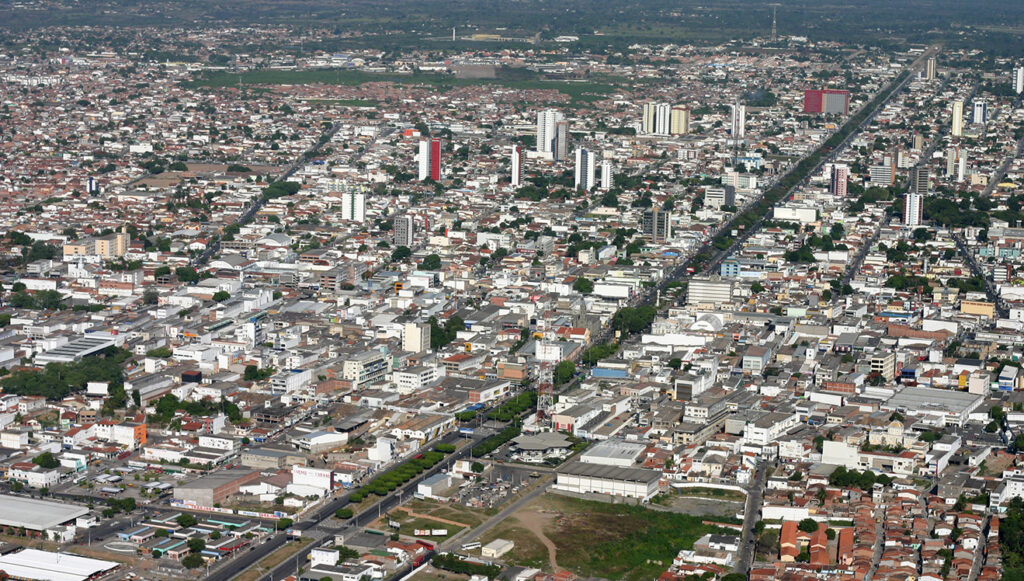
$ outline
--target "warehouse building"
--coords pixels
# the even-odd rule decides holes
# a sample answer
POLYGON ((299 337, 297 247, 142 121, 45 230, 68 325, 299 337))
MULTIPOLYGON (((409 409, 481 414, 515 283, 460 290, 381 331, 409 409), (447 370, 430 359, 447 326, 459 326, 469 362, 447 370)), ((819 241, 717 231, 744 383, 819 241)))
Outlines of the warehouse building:
POLYGON ((646 501, 658 493, 661 473, 657 471, 638 468, 627 468, 583 463, 576 460, 558 469, 554 489, 581 494, 593 493, 640 499, 646 501))
POLYGON ((185 503, 199 506, 210 507, 222 502, 239 491, 240 487, 253 482, 259 479, 259 472, 245 469, 233 469, 208 475, 189 483, 176 487, 174 491, 174 499, 185 503))
POLYGON ((67 553, 56 553, 33 549, 25 549, 21 551, 0 556, 0 569, 13 579, 26 579, 56 581, 84 581, 102 576, 118 568, 120 563, 89 558, 67 553))
POLYGON ((923 416, 932 415, 942 419, 944 425, 954 425, 962 427, 967 421, 971 413, 981 407, 984 401, 984 395, 951 390, 920 387, 906 387, 896 393, 880 406, 880 410, 897 412, 923 416))
POLYGON ((5 495, 0 495, 0 525, 11 527, 23 527, 28 530, 37 531, 45 531, 76 519, 89 513, 86 507, 65 503, 59 503, 5 495))

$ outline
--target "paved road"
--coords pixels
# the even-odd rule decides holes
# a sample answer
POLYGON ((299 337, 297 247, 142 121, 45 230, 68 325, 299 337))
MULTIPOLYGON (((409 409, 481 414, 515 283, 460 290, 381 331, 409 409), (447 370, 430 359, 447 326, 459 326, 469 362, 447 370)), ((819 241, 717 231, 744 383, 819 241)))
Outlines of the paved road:
POLYGON ((737 558, 736 572, 746 575, 751 567, 755 551, 755 541, 753 532, 754 526, 758 520, 761 513, 761 506, 764 488, 768 467, 767 463, 758 463, 756 475, 749 489, 745 506, 741 545, 737 558))

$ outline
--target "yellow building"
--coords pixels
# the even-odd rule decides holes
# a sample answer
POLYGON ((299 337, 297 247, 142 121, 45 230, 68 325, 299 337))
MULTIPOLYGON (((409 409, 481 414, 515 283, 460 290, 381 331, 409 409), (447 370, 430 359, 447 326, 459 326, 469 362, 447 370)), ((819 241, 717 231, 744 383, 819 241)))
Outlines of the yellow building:
POLYGON ((110 259, 122 257, 127 253, 130 243, 130 236, 125 228, 120 232, 98 237, 92 237, 66 243, 63 247, 64 258, 76 256, 98 256, 104 259, 110 259))
POLYGON ((995 314, 995 307, 993 303, 981 301, 975 301, 961 300, 961 312, 965 314, 984 316, 991 318, 994 318, 995 314))

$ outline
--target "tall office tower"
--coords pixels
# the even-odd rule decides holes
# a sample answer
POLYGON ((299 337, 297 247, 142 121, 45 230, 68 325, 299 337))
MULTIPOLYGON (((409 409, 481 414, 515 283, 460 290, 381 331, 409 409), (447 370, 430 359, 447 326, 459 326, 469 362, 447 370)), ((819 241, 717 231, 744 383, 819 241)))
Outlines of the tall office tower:
POLYGON ((512 149, 511 164, 511 185, 514 187, 521 187, 523 178, 524 172, 525 149, 520 145, 514 145, 512 149))
POLYGON ((926 75, 926 80, 931 81, 936 79, 936 74, 937 62, 935 57, 932 57, 927 60, 926 75))
POLYGON ((427 322, 409 322, 404 324, 403 333, 403 343, 402 350, 414 353, 426 352, 430 347, 431 325, 427 322))
POLYGON ((662 243, 671 238, 671 212, 666 210, 650 209, 644 212, 642 222, 642 229, 643 235, 655 243, 662 243))
POLYGON ((923 213, 923 203, 924 195, 917 193, 911 192, 906 194, 904 212, 904 224, 909 227, 913 227, 921 225, 923 213))
POLYGON ((955 137, 962 137, 963 120, 964 102, 958 100, 953 103, 952 108, 952 120, 951 135, 955 137))
POLYGON ((731 136, 735 139, 742 139, 745 135, 745 105, 735 104, 732 106, 731 127, 731 136))
POLYGON ((958 158, 958 152, 956 148, 949 148, 946 153, 946 168, 945 175, 948 177, 953 176, 956 170, 956 162, 958 158))
POLYGON ((908 192, 924 195, 928 193, 929 189, 929 181, 930 177, 928 167, 919 164, 910 170, 909 177, 908 192))
POLYGON ((644 134, 651 134, 655 133, 657 122, 657 104, 650 102, 643 104, 641 126, 641 132, 644 134))
POLYGON ((350 192, 344 192, 342 195, 342 206, 341 219, 360 222, 365 222, 365 211, 366 201, 364 193, 350 192))
POLYGON ((844 164, 835 164, 832 166, 831 179, 831 191, 834 196, 839 197, 845 197, 847 193, 849 173, 849 167, 844 164))
POLYGON ((568 155, 568 146, 570 134, 568 121, 563 120, 556 123, 553 149, 552 156, 555 161, 560 161, 566 159, 568 155))
POLYGON ((556 127, 558 123, 564 119, 562 113, 554 110, 546 110, 538 113, 537 120, 537 134, 536 143, 537 151, 541 153, 551 153, 554 151, 556 135, 556 127))
POLYGON ((984 101, 975 101, 973 104, 972 123, 977 124, 982 124, 986 123, 987 115, 987 103, 984 101))
POLYGON ((690 108, 685 105, 679 105, 671 107, 670 120, 670 135, 684 135, 689 133, 690 129, 690 108))
POLYGON ((1016 94, 1020 94, 1024 93, 1024 66, 1014 68, 1013 73, 1013 88, 1016 94))
POLYGON ((430 176, 430 143, 428 139, 421 139, 419 143, 417 156, 418 168, 418 180, 421 181, 428 179, 430 176))
POLYGON ((614 166, 610 160, 603 160, 601 163, 601 183, 600 188, 603 190, 610 190, 614 184, 614 166))
POLYGON ((414 242, 414 221, 412 216, 408 215, 395 217, 393 224, 394 234, 394 242, 396 246, 402 246, 411 247, 414 242))
POLYGON ((671 106, 665 103, 661 103, 656 106, 656 122, 655 133, 658 135, 662 135, 666 136, 670 134, 671 106))
POLYGON ((439 138, 432 138, 430 142, 430 178, 436 181, 442 180, 442 140, 439 138))
POLYGON ((575 188, 589 191, 595 184, 595 177, 596 161, 594 153, 582 147, 576 150, 575 175, 575 188))

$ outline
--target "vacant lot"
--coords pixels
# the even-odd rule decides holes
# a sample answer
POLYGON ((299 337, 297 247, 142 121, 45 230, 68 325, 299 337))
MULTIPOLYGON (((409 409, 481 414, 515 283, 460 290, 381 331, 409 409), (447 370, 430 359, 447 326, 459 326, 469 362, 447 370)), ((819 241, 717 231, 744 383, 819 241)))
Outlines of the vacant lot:
POLYGON ((560 568, 571 570, 581 576, 641 581, 655 578, 668 567, 679 550, 692 548, 694 542, 707 532, 727 532, 717 528, 702 524, 699 516, 650 510, 645 508, 581 500, 554 495, 544 495, 523 509, 522 514, 501 524, 480 540, 485 543, 496 538, 512 540, 516 545, 505 561, 512 564, 533 566, 549 570, 560 568), (554 555, 550 553, 544 542, 553 543, 554 555))

